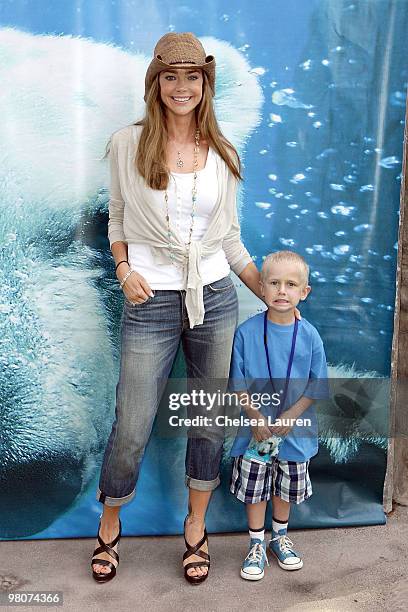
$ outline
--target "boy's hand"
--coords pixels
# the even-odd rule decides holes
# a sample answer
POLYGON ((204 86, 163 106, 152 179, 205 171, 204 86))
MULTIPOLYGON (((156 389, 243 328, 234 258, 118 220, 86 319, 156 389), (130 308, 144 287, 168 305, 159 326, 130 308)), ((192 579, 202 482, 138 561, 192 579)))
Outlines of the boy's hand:
MULTIPOLYGON (((274 435, 283 437, 287 435, 292 429, 294 425, 270 425, 269 428, 271 435, 274 435)), ((280 415, 279 419, 295 419, 296 417, 289 409, 280 415)))
POLYGON ((295 420, 299 418, 303 413, 306 410, 312 405, 313 399, 303 396, 287 410, 281 414, 278 418, 287 420, 292 419, 293 421, 293 425, 284 426, 270 425, 269 428, 272 434, 280 436, 286 436, 292 429, 295 424, 295 420))
MULTIPOLYGON (((267 421, 259 412, 257 418, 260 424, 251 427, 253 436, 257 442, 260 442, 267 439, 271 436, 271 430, 267 425, 267 421)), ((253 418, 255 417, 250 417, 253 418)))
POLYGON ((253 407, 249 407, 245 409, 246 413, 246 416, 251 419, 256 419, 258 425, 251 425, 251 429, 253 434, 254 439, 258 442, 260 442, 270 437, 271 433, 270 429, 267 425, 267 420, 258 409, 254 409, 253 407))

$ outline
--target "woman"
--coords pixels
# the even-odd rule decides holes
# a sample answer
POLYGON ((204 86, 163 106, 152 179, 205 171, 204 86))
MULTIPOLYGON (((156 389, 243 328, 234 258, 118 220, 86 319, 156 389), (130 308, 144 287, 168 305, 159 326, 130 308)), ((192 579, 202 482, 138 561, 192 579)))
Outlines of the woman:
MULTIPOLYGON (((158 384, 169 376, 181 340, 184 352, 188 378, 228 379, 232 342, 237 320, 237 295, 229 273, 231 268, 259 298, 259 272, 241 241, 236 208, 236 189, 240 174, 239 158, 233 146, 222 136, 215 118, 212 101, 215 91, 215 58, 206 55, 201 43, 190 33, 168 33, 158 41, 145 78, 146 117, 141 121, 112 134, 110 151, 111 179, 108 233, 118 279, 125 296, 121 333, 121 363, 116 395, 116 416, 104 455, 97 498, 104 505, 98 532, 98 544, 92 559, 93 576, 100 583, 114 578, 119 560, 117 548, 121 533, 119 509, 133 498, 141 460, 150 434, 159 401, 158 384)), ((189 583, 200 583, 208 577, 209 563, 205 516, 211 493, 219 485, 219 467, 222 449, 222 436, 188 437, 186 460, 186 484, 189 488, 189 512, 185 522, 186 551, 183 558, 184 574, 189 583)))

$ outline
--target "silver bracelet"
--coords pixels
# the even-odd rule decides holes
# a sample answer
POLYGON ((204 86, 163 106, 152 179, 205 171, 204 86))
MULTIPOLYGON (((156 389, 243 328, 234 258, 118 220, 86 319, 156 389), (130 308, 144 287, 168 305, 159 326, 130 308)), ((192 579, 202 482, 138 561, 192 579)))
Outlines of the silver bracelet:
POLYGON ((133 271, 134 270, 129 270, 125 275, 121 281, 120 282, 120 288, 123 288, 124 285, 127 280, 133 271))

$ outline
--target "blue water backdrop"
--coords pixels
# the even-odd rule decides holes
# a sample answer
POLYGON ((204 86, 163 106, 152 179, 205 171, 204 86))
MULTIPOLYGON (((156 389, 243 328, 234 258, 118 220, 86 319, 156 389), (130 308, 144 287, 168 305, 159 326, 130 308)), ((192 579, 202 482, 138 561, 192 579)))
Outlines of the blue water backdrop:
MULTIPOLYGON (((50 3, 39 0, 7 0, 0 5, 0 27, 12 27, 36 34, 72 35, 121 46, 129 52, 141 52, 150 58, 154 42, 167 31, 192 31, 200 37, 210 36, 227 41, 244 55, 261 84, 265 98, 261 122, 243 150, 245 184, 241 214, 243 239, 259 267, 265 254, 278 249, 295 249, 310 263, 312 292, 301 311, 322 334, 330 364, 346 364, 357 371, 389 375, 394 310, 399 200, 406 91, 408 78, 408 57, 406 39, 408 16, 406 0, 312 0, 236 1, 161 1, 87 0, 50 3)), ((55 457, 50 449, 45 449, 54 462, 51 473, 35 462, 18 465, 18 482, 0 516, 3 527, 9 520, 12 537, 62 537, 93 533, 101 506, 94 500, 100 454, 79 459, 70 455, 55 457), (75 497, 90 474, 94 475, 82 497, 75 497)), ((347 466, 334 465, 325 448, 314 461, 314 498, 293 510, 292 526, 384 523, 381 494, 385 467, 384 451, 367 445, 347 466), (359 467, 375 475, 363 491, 360 485, 359 467)), ((186 494, 183 482, 183 441, 166 445, 153 436, 146 453, 136 503, 124 509, 125 520, 129 519, 129 533, 174 533, 181 530, 186 494), (174 458, 172 474, 168 474, 168 456, 174 458)), ((223 463, 223 487, 216 491, 208 522, 210 530, 244 529, 244 508, 228 495, 229 464, 223 463)), ((102 237, 101 258, 106 255, 106 214, 93 222, 102 237)), ((113 404, 105 403, 97 417, 101 425, 112 420, 113 404)), ((119 311, 109 325, 113 336, 117 338, 119 311)))

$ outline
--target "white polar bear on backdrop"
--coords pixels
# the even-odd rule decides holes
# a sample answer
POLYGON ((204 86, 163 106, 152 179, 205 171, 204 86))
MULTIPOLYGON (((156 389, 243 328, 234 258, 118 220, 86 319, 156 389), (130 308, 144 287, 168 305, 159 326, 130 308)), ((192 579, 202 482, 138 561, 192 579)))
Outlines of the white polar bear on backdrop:
MULTIPOLYGON (((144 116, 144 76, 150 58, 109 45, 70 36, 35 35, 10 28, 0 29, 0 113, 3 118, 0 142, 1 335, 0 408, 0 498, 5 501, 0 509, 0 538, 21 537, 40 532, 71 507, 86 490, 97 471, 114 416, 114 394, 118 371, 118 317, 121 299, 106 238, 106 219, 108 196, 108 163, 102 159, 110 133, 144 116), (87 244, 90 226, 99 228, 105 242, 87 244)), ((217 90, 215 108, 222 131, 242 153, 245 142, 259 122, 263 96, 258 80, 243 56, 227 42, 202 37, 203 45, 217 57, 217 90)))

